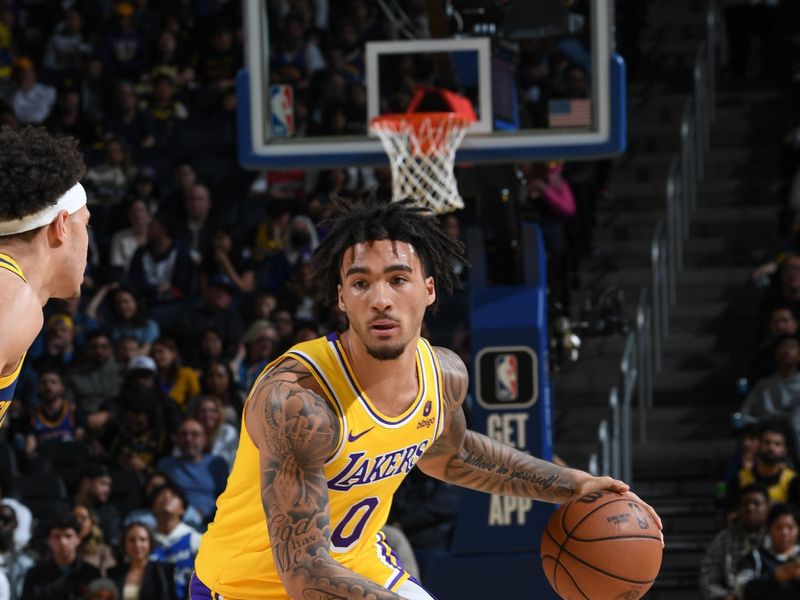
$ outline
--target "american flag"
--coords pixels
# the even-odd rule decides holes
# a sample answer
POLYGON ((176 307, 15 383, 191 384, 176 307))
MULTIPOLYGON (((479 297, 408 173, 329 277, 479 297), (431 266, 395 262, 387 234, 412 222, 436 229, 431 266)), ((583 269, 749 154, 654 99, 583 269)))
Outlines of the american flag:
POLYGON ((591 125, 591 99, 556 99, 548 101, 549 127, 587 127, 591 125))

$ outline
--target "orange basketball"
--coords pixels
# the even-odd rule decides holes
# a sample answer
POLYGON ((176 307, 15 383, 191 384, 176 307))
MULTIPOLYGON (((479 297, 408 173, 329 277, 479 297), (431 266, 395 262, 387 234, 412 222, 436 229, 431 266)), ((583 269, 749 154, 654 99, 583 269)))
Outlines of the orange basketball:
POLYGON ((544 573, 555 591, 565 600, 635 600, 643 596, 652 585, 659 571, 663 552, 659 530, 652 516, 642 504, 628 497, 610 492, 593 492, 574 499, 561 506, 549 520, 541 542, 541 557, 544 573))

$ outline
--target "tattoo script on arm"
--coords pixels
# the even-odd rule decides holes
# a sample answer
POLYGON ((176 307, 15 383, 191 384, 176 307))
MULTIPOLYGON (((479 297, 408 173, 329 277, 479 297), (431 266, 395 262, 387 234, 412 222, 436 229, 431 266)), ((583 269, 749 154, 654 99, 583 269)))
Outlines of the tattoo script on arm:
POLYGON ((467 390, 468 374, 462 360, 453 351, 443 348, 436 348, 442 371, 446 425, 442 435, 426 452, 418 464, 423 471, 430 475, 451 483, 477 490, 495 494, 526 497, 551 502, 563 502, 573 497, 579 487, 574 471, 531 456, 482 434, 467 430, 462 405, 467 390))
POLYGON ((323 465, 336 446, 340 432, 340 423, 336 414, 319 393, 313 378, 303 365, 292 359, 286 359, 272 370, 255 388, 246 416, 248 431, 259 447, 261 470, 261 493, 275 564, 285 588, 294 599, 310 600, 397 600, 399 596, 344 567, 333 559, 329 553, 331 524, 327 487, 323 465))

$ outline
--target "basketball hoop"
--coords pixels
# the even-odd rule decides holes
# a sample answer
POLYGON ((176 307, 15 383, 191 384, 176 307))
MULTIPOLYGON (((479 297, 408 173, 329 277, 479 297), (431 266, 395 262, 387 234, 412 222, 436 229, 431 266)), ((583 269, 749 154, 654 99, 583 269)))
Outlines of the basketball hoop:
POLYGON ((467 127, 476 120, 470 104, 469 111, 447 112, 412 112, 384 115, 374 118, 370 123, 370 129, 378 135, 390 160, 392 177, 393 201, 410 198, 440 215, 465 207, 459 194, 454 174, 455 153, 465 135, 467 127))

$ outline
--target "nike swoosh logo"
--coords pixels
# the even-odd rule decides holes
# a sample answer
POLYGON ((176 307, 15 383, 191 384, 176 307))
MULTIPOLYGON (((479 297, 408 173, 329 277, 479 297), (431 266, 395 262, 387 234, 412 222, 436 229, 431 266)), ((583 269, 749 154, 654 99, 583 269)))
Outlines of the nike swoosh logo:
POLYGON ((369 432, 373 429, 374 429, 374 426, 358 434, 349 433, 348 436, 348 441, 350 442, 354 442, 369 432))

